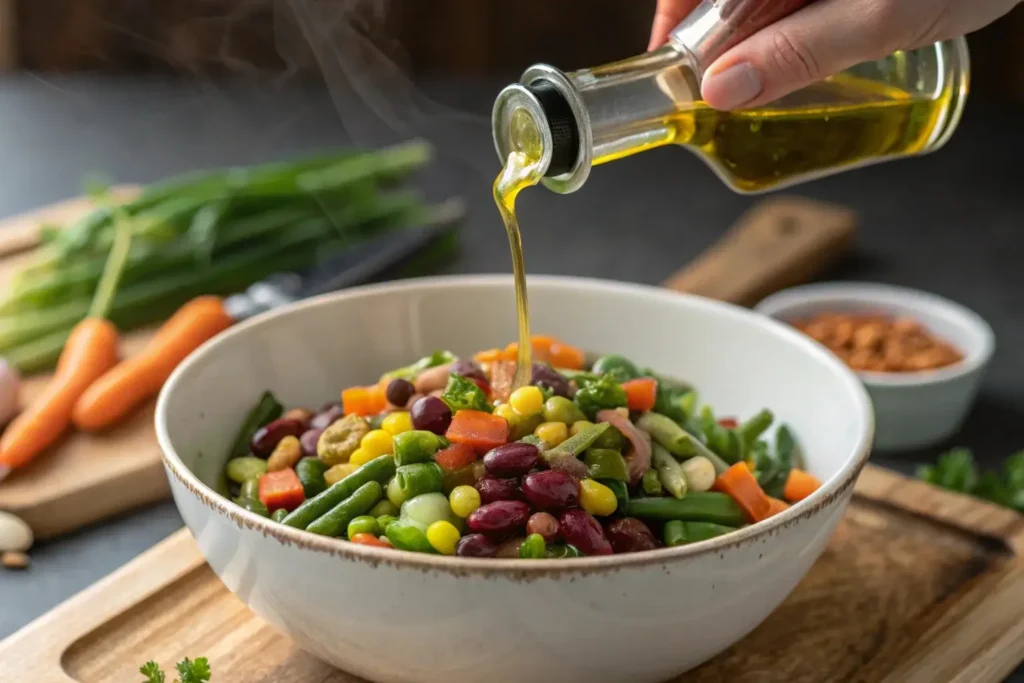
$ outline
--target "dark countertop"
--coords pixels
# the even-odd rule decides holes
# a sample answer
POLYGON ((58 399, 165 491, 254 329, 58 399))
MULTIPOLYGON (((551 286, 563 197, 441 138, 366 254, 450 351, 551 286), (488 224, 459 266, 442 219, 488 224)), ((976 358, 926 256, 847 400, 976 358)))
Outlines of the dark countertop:
MULTIPOLYGON (((374 110, 387 115, 390 126, 369 115, 371 109, 354 95, 342 93, 334 103, 320 88, 281 81, 182 84, 151 80, 84 76, 49 78, 19 75, 0 78, 0 157, 4 165, 0 187, 0 215, 9 215, 77 194, 84 174, 98 171, 119 182, 147 182, 194 168, 259 162, 352 141, 369 144, 422 134, 437 142, 440 158, 424 182, 437 196, 463 195, 471 216, 463 232, 461 257, 446 270, 459 273, 509 271, 508 247, 489 194, 498 165, 489 136, 489 105, 499 83, 431 84, 428 91, 473 114, 454 114, 437 103, 410 98, 394 108, 375 101, 374 110)), ((998 348, 974 414, 953 443, 971 446, 982 461, 995 463, 1024 445, 1024 270, 1020 266, 1024 248, 1024 196, 1020 188, 1024 135, 1011 108, 980 100, 970 102, 960 130, 944 150, 929 156, 856 171, 793 189, 793 193, 847 204, 859 212, 863 223, 856 252, 831 278, 872 280, 923 288, 960 301, 987 319, 996 331, 998 348)), ((734 195, 696 158, 678 149, 660 149, 598 169, 582 191, 565 197, 545 192, 527 193, 520 202, 529 272, 596 276, 655 284, 704 250, 756 199, 734 195)), ((0 639, 167 536, 182 523, 169 501, 34 548, 31 572, 0 574, 0 639)), ((911 472, 915 463, 935 456, 935 452, 873 458, 878 463, 911 472)))

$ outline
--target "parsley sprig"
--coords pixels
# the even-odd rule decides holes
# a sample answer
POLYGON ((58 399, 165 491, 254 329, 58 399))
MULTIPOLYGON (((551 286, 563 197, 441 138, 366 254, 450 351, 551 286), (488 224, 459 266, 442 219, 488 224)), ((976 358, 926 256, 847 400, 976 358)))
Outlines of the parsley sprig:
MULTIPOLYGON (((212 677, 207 658, 203 657, 192 660, 187 657, 176 665, 178 676, 173 683, 208 683, 212 677)), ((140 673, 146 677, 145 683, 166 683, 166 674, 155 661, 149 661, 140 668, 140 673)))

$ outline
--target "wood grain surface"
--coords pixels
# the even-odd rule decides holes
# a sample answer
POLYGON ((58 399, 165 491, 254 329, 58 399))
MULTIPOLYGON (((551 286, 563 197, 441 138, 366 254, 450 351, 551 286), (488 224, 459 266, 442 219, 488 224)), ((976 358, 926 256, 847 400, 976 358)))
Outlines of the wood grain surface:
MULTIPOLYGON (((48 452, 0 483, 0 507, 25 519, 39 539, 57 536, 169 496, 169 491, 153 429, 154 400, 149 402, 126 422, 106 433, 95 435, 72 433, 48 452)), ((804 199, 783 197, 755 205, 709 252, 665 283, 667 287, 746 305, 779 288, 800 283, 817 274, 842 255, 856 230, 856 217, 845 208, 804 199)), ((38 242, 37 233, 40 223, 65 225, 91 207, 87 200, 78 198, 0 222, 0 282, 4 281, 27 259, 38 242)), ((123 354, 132 355, 149 340, 153 330, 143 330, 124 335, 123 354)), ((29 400, 44 388, 49 376, 37 376, 26 380, 23 400, 29 400)), ((117 189, 121 196, 128 196, 136 189, 128 187, 117 189)))
MULTIPOLYGON (((676 679, 676 683, 814 683, 845 681, 890 683, 999 682, 1024 658, 1024 563, 1019 554, 1024 538, 1024 518, 1011 511, 933 487, 869 465, 857 483, 856 495, 824 554, 785 602, 744 640, 704 665, 676 679)), ((184 657, 207 656, 219 683, 357 683, 361 681, 308 655, 251 613, 208 568, 187 530, 180 531, 110 576, 51 611, 0 644, 0 681, 32 681, 36 683, 118 683, 134 680, 139 665, 152 658, 167 668, 184 657)))

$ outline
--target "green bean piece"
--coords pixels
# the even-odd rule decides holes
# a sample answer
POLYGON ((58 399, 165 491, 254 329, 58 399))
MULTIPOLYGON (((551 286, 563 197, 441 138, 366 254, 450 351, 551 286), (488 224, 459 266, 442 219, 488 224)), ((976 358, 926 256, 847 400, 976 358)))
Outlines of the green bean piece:
POLYGON ((684 523, 684 535, 687 543, 694 543, 714 538, 735 531, 738 527, 706 522, 689 521, 684 523))
POLYGON ((270 512, 264 503, 257 499, 245 498, 236 498, 234 502, 244 509, 264 517, 270 517, 270 512))
POLYGON ((584 455, 584 462, 587 466, 593 479, 607 479, 625 482, 629 481, 628 467, 623 456, 617 451, 609 449, 589 448, 584 455))
POLYGON ((730 463, 734 463, 737 461, 730 456, 730 440, 729 435, 730 431, 718 423, 710 406, 706 405, 702 407, 700 417, 702 431, 705 436, 707 446, 713 451, 730 463))
POLYGON ((271 391, 265 391, 246 417, 237 435, 229 452, 231 458, 240 458, 249 454, 249 448, 252 437, 259 428, 280 417, 283 413, 283 408, 271 391))
POLYGON ((774 414, 766 408, 759 412, 738 426, 736 430, 744 444, 753 444, 771 425, 774 421, 774 414))
POLYGON ((411 520, 400 519, 387 526, 386 536, 396 549, 424 553, 436 553, 427 539, 425 529, 411 520))
POLYGON ((386 535, 388 527, 394 522, 398 521, 399 517, 392 515, 384 514, 376 517, 376 521, 380 532, 386 535))
POLYGON ((271 519, 276 522, 281 523, 288 513, 287 509, 283 508, 275 509, 271 515, 271 519))
POLYGON ((243 498, 259 499, 259 477, 248 479, 241 485, 238 497, 243 498))
POLYGON ((644 474, 642 480, 642 489, 647 496, 661 496, 663 493, 663 487, 658 472, 653 469, 648 469, 644 474))
POLYGON ((368 514, 374 517, 379 517, 384 515, 388 515, 398 517, 400 513, 400 508, 392 503, 386 497, 380 501, 370 510, 368 514))
POLYGON ((559 457, 569 456, 578 457, 591 447, 598 438, 611 427, 608 423, 585 425, 577 434, 570 437, 557 446, 547 451, 542 454, 545 460, 550 462, 559 457))
POLYGON ((440 492, 442 488, 443 478, 443 469, 435 463, 417 463, 403 466, 398 468, 395 475, 398 489, 405 497, 406 501, 422 494, 440 492))
POLYGON ((791 468, 803 469, 805 465, 799 445, 796 441, 788 425, 782 424, 777 431, 775 445, 776 457, 782 462, 788 461, 791 468))
POLYGON ((572 545, 553 545, 547 548, 547 559, 564 559, 581 557, 582 555, 578 549, 572 545))
POLYGON ((431 461, 435 453, 441 448, 440 438, 432 432, 421 430, 414 430, 397 434, 393 439, 395 464, 400 467, 417 463, 422 463, 431 461))
POLYGON ((677 499, 681 499, 687 494, 688 484, 682 468, 678 461, 660 444, 656 443, 652 445, 652 465, 658 473, 660 481, 666 490, 677 499))
POLYGON ((316 457, 304 457, 296 464, 295 469, 297 475, 303 486, 304 494, 307 500, 312 498, 326 490, 327 486, 324 474, 330 466, 328 464, 316 457))
POLYGON ((541 559, 547 557, 547 550, 544 538, 539 534, 535 533, 526 537, 519 547, 519 558, 524 559, 541 559))
POLYGON ((621 355, 615 354, 610 354, 598 358, 594 363, 591 369, 593 373, 601 375, 609 375, 620 383, 640 377, 640 372, 634 363, 621 355))
POLYGON ((641 415, 636 421, 636 426, 651 435, 652 439, 673 455, 682 458, 691 457, 697 453, 693 437, 683 430, 683 428, 666 416, 652 412, 648 412, 641 415))
POLYGON ((371 481, 359 487, 349 498, 344 500, 309 525, 306 530, 315 534, 334 537, 341 536, 346 530, 351 520, 366 513, 383 496, 383 487, 376 481, 371 481))
POLYGON ((617 500, 616 513, 614 514, 619 514, 626 509, 630 499, 628 487, 626 483, 620 480, 604 479, 598 479, 597 481, 612 490, 617 500))
POLYGON ((268 471, 267 461, 253 456, 244 456, 229 460, 226 466, 226 475, 232 481, 240 485, 251 479, 258 479, 260 476, 268 471))
POLYGON ((379 525, 377 520, 374 516, 366 515, 360 515, 350 520, 347 526, 347 537, 350 539, 356 535, 362 533, 367 533, 375 536, 379 536, 379 525))
POLYGON ((368 462, 346 477, 338 481, 318 495, 304 502, 284 519, 282 523, 295 528, 305 529, 314 521, 348 498, 360 487, 371 481, 379 483, 387 482, 395 473, 396 469, 394 458, 389 454, 380 456, 368 462))
POLYGON ((643 519, 667 521, 675 520, 690 521, 703 521, 732 526, 739 526, 746 523, 747 519, 743 510, 735 500, 726 494, 715 492, 692 492, 680 499, 664 497, 660 498, 633 498, 627 508, 627 515, 643 519))
POLYGON ((682 545, 686 543, 685 523, 679 520, 673 520, 666 523, 663 530, 663 538, 666 546, 671 547, 682 545))
POLYGON ((545 402, 543 410, 543 418, 545 422, 561 422, 565 424, 570 425, 575 422, 585 420, 586 418, 576 405, 569 399, 562 396, 552 396, 545 402))

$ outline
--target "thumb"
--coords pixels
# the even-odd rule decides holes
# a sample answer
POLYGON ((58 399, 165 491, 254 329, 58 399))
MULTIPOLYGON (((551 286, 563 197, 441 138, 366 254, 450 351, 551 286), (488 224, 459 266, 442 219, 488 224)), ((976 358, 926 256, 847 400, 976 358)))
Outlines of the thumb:
POLYGON ((937 3, 917 0, 819 0, 757 33, 730 50, 711 65, 705 74, 702 85, 702 97, 713 107, 724 110, 751 107, 767 103, 864 61, 883 58, 900 47, 907 29, 913 35, 916 26, 930 22, 928 7, 935 8, 937 3))

